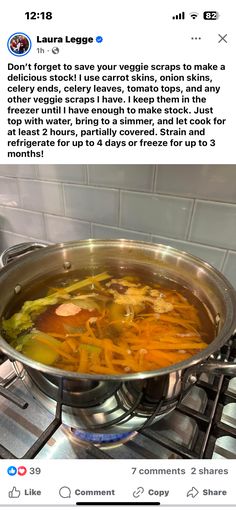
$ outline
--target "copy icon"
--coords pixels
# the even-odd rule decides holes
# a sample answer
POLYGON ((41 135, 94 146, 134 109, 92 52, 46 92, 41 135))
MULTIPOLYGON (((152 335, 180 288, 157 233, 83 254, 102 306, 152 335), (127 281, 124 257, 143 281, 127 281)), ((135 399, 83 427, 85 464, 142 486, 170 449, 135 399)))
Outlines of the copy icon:
POLYGON ((133 497, 138 498, 144 493, 144 488, 142 487, 138 487, 133 493, 133 497))
POLYGON ((20 496, 20 491, 14 486, 11 491, 8 492, 8 497, 11 498, 19 498, 20 496))

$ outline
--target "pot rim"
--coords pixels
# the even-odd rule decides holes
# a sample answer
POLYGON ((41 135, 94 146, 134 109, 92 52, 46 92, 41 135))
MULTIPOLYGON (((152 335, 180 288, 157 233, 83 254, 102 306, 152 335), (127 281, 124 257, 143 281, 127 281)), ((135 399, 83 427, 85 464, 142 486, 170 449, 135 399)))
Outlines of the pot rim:
MULTIPOLYGON (((217 276, 222 288, 225 292, 228 304, 231 308, 230 312, 232 316, 227 318, 221 330, 207 348, 179 363, 162 368, 156 370, 114 375, 100 374, 90 374, 68 371, 49 366, 30 359, 18 352, 0 335, 0 349, 9 356, 12 361, 16 360, 27 366, 38 370, 49 375, 65 378, 74 379, 81 379, 105 381, 115 381, 120 382, 141 379, 148 379, 165 375, 178 371, 182 371, 204 361, 221 348, 231 337, 234 334, 236 326, 236 314, 233 313, 236 308, 236 292, 225 276, 211 265, 203 260, 187 252, 159 243, 152 243, 144 241, 125 239, 88 239, 86 240, 73 241, 62 243, 52 244, 45 248, 42 248, 44 252, 52 252, 79 245, 92 248, 101 244, 118 245, 125 247, 129 246, 153 248, 154 251, 159 248, 167 251, 177 256, 181 256, 191 261, 196 263, 203 268, 217 276)), ((1 272, 5 273, 10 270, 13 265, 18 264, 23 264, 30 259, 39 257, 39 249, 13 262, 1 270, 0 275, 1 280, 1 272)))

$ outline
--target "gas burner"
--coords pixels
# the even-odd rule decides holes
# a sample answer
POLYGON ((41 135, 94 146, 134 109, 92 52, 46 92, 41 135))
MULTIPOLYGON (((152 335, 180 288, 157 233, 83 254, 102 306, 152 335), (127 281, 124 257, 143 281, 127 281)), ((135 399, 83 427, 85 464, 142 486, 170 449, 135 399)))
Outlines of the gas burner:
POLYGON ((92 444, 103 449, 116 447, 121 445, 132 439, 136 436, 138 432, 134 431, 135 432, 130 432, 119 434, 107 434, 93 433, 82 431, 78 429, 71 427, 63 427, 70 440, 77 443, 85 445, 92 444))

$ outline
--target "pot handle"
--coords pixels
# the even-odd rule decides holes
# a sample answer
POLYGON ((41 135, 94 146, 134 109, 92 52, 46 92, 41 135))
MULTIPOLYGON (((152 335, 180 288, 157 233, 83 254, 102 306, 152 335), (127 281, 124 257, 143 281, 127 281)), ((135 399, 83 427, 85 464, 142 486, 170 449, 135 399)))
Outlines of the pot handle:
POLYGON ((201 373, 215 373, 215 374, 236 376, 236 363, 224 361, 215 360, 212 358, 207 360, 200 364, 195 365, 191 367, 185 371, 183 379, 184 387, 188 387, 189 384, 193 384, 197 381, 198 377, 197 376, 201 373))
POLYGON ((10 247, 3 251, 0 257, 0 268, 3 268, 15 259, 38 249, 47 247, 50 244, 39 242, 24 242, 10 247))
POLYGON ((212 359, 207 361, 201 365, 201 371, 212 373, 212 372, 219 373, 225 375, 231 375, 236 376, 236 361, 235 363, 224 361, 214 360, 212 359))

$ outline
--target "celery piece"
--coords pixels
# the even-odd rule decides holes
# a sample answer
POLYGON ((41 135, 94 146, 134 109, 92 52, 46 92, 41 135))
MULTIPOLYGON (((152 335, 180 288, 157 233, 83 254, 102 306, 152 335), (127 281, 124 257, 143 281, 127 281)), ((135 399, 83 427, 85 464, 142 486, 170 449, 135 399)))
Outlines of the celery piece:
POLYGON ((58 298, 52 295, 30 301, 26 301, 20 310, 24 313, 30 314, 33 313, 41 313, 44 309, 45 307, 57 304, 58 300, 58 298))
POLYGON ((2 325, 3 335, 4 333, 11 339, 16 339, 18 335, 27 330, 33 327, 33 323, 28 313, 25 313, 21 311, 22 312, 15 313, 11 318, 7 320, 3 319, 2 321, 2 325))
POLYGON ((59 290, 50 296, 56 296, 61 295, 62 291, 65 293, 69 293, 74 292, 74 291, 92 284, 96 282, 100 282, 106 280, 110 278, 110 276, 108 273, 104 272, 94 276, 91 276, 79 282, 75 282, 75 283, 69 286, 59 290))
POLYGON ((10 319, 2 319, 2 329, 11 340, 15 339, 23 332, 33 327, 33 321, 30 314, 36 313, 38 314, 44 311, 45 307, 52 305, 57 303, 58 299, 54 297, 49 296, 44 298, 43 298, 32 301, 26 301, 19 312, 15 313, 10 319))

